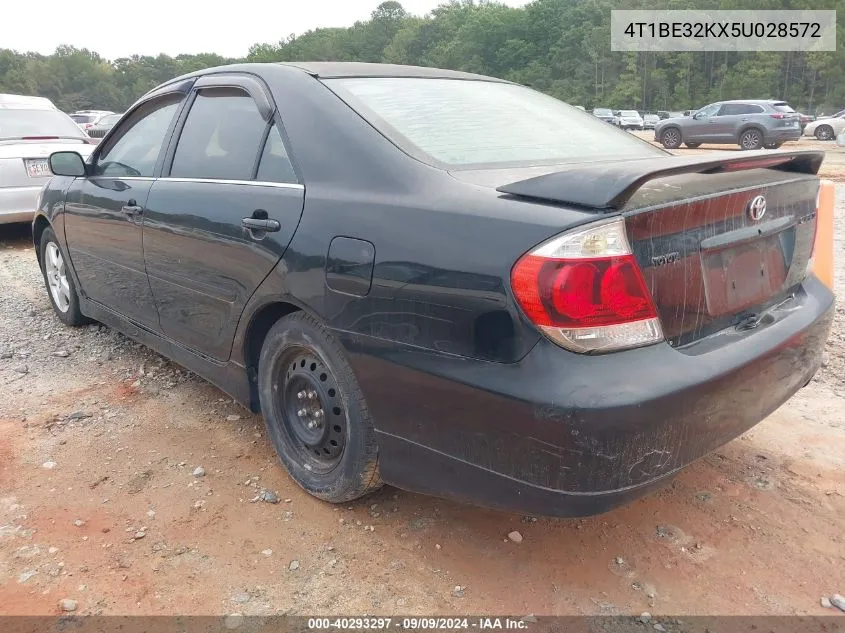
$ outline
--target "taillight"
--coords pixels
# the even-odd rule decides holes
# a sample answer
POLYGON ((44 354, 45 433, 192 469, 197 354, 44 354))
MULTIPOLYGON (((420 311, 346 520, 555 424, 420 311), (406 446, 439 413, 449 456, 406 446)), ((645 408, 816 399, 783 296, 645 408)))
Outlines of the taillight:
POLYGON ((511 272, 512 289, 519 304, 529 319, 557 344, 576 352, 612 351, 652 344, 663 340, 663 335, 652 298, 628 243, 623 219, 615 220, 562 234, 542 244, 519 259, 511 272))
POLYGON ((770 117, 776 119, 783 119, 787 116, 781 113, 773 113, 775 114, 770 114, 770 117))

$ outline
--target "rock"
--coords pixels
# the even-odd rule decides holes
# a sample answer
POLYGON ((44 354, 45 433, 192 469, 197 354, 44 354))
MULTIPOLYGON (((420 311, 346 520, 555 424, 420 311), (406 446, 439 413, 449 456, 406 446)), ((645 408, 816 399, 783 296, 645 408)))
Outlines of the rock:
POLYGON ((835 594, 829 598, 830 603, 841 611, 845 612, 845 597, 839 594, 835 594))
POLYGON ((508 538, 513 542, 517 543, 521 543, 523 541, 523 537, 519 531, 514 530, 508 534, 508 538))
POLYGON ((85 525, 85 521, 78 519, 77 519, 73 521, 73 525, 77 527, 81 527, 85 525))
POLYGON ((278 504, 280 501, 279 497, 272 491, 264 489, 259 494, 259 500, 269 503, 274 504, 278 504))
POLYGON ((232 596, 230 600, 235 603, 240 604, 244 604, 250 601, 250 594, 246 592, 238 592, 232 596))
POLYGON ((70 355, 68 351, 66 350, 58 350, 53 353, 53 356, 64 358, 66 358, 70 355))
POLYGON ((82 411, 75 411, 68 416, 68 420, 78 420, 92 417, 91 414, 86 413, 82 411))
POLYGON ((59 549, 59 548, 52 546, 48 549, 49 554, 54 554, 58 553, 59 549))
POLYGON ((54 469, 57 465, 57 463, 53 461, 47 461, 42 464, 43 469, 44 468, 50 470, 54 469))
POLYGON ((14 355, 12 351, 3 351, 0 355, 0 359, 4 359, 4 360, 13 358, 13 354, 14 355))
POLYGON ((18 583, 22 584, 27 582, 32 577, 37 574, 37 570, 27 570, 20 573, 18 579, 18 583))
POLYGON ((135 540, 142 539, 146 536, 146 532, 142 530, 141 531, 137 531, 134 535, 135 540))
POLYGON ((61 610, 65 612, 72 612, 76 611, 78 605, 77 601, 70 599, 65 598, 59 601, 58 605, 61 610))
POLYGON ((830 356, 828 352, 824 352, 822 358, 821 366, 826 368, 829 364, 830 360, 830 356))
POLYGON ((466 588, 459 585, 457 585, 452 589, 451 593, 452 597, 463 597, 465 593, 466 588))
POLYGON ((832 604, 830 600, 827 596, 823 596, 820 600, 820 603, 823 608, 832 608, 832 604))
POLYGON ((271 549, 265 549, 261 552, 263 556, 268 557, 272 556, 273 552, 273 550, 271 549))
POLYGON ((194 470, 192 474, 196 477, 201 477, 205 476, 206 472, 204 468, 201 466, 197 466, 194 470))
POLYGON ((233 415, 227 415, 226 420, 230 422, 235 422, 240 420, 242 416, 235 414, 231 414, 233 415))
POLYGON ((615 563, 618 565, 624 565, 625 560, 621 557, 616 557, 615 559, 615 563))
POLYGON ((27 374, 29 373, 29 369, 27 365, 23 365, 15 367, 14 371, 21 374, 27 374))
POLYGON ((666 631, 665 627, 661 624, 656 622, 653 626, 654 630, 661 632, 665 632, 666 631))
POLYGON ((290 571, 294 571, 298 570, 300 566, 300 562, 297 560, 292 560, 289 565, 289 569, 290 571))
POLYGON ((645 624, 650 621, 652 616, 649 612, 644 612, 636 619, 641 623, 645 624))
POLYGON ((402 598, 400 598, 396 600, 396 605, 399 607, 404 607, 406 604, 406 600, 402 598))

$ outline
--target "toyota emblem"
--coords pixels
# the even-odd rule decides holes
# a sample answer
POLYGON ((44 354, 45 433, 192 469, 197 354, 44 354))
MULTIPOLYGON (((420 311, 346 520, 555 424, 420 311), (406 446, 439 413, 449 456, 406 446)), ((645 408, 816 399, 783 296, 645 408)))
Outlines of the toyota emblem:
POLYGON ((749 201, 747 208, 747 213, 751 220, 758 221, 762 219, 766 212, 767 204, 765 197, 760 194, 749 201))

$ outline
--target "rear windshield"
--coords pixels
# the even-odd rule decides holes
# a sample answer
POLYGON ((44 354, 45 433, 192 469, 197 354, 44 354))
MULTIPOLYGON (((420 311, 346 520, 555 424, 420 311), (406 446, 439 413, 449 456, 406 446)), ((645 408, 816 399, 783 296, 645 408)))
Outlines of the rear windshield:
POLYGON ((625 110, 621 111, 621 116, 632 117, 638 117, 639 115, 637 111, 634 111, 625 110))
POLYGON ((32 137, 48 136, 85 139, 85 135, 81 131, 68 116, 56 110, 50 110, 4 109, 0 108, 0 140, 17 139, 32 137))
POLYGON ((794 109, 786 103, 776 103, 772 105, 776 111, 784 113, 795 113, 794 109))
POLYGON ((74 122, 79 123, 90 123, 96 121, 96 115, 84 114, 86 115, 78 114, 71 114, 70 117, 74 122))
POLYGON ((612 116, 613 112, 609 109, 599 108, 597 108, 593 110, 593 114, 597 116, 612 116))
POLYGON ((563 102, 518 85, 485 81, 418 78, 344 78, 325 80, 327 84, 376 128, 402 148, 426 162, 454 167, 551 164, 612 158, 629 158, 662 155, 662 151, 563 102))

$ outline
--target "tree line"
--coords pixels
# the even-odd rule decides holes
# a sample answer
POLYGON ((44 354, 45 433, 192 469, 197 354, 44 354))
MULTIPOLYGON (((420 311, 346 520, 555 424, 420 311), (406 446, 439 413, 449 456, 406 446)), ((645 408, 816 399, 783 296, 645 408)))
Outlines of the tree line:
POLYGON ((108 60, 93 51, 62 45, 51 55, 0 49, 0 92, 45 96, 65 111, 90 108, 122 111, 149 89, 173 77, 202 68, 241 61, 260 62, 321 60, 379 62, 440 67, 490 75, 525 84, 571 103, 587 107, 634 108, 644 111, 693 109, 718 100, 738 98, 774 98, 787 100, 797 109, 811 113, 829 113, 845 108, 845 11, 838 0, 568 0, 535 0, 518 9, 487 0, 451 0, 424 16, 411 15, 395 0, 383 1, 368 18, 345 28, 318 28, 299 35, 290 35, 273 44, 255 44, 243 59, 224 58, 216 54, 139 56, 108 60), (839 3, 836 52, 610 52, 610 10, 618 9, 835 9, 839 3))

